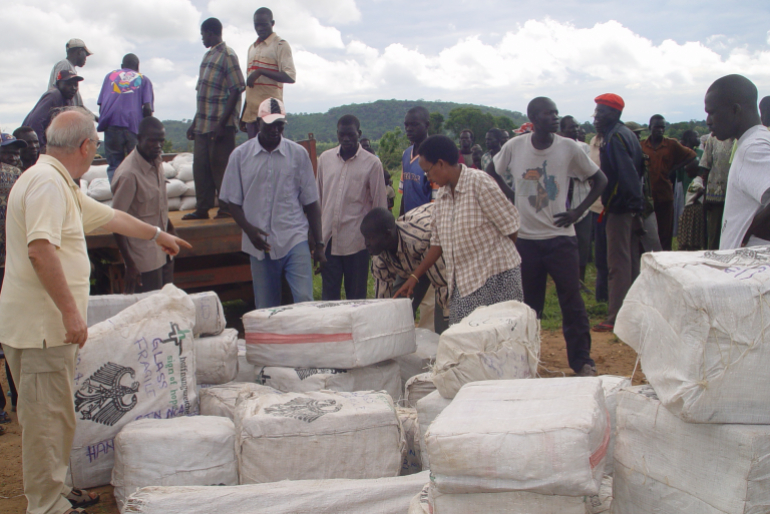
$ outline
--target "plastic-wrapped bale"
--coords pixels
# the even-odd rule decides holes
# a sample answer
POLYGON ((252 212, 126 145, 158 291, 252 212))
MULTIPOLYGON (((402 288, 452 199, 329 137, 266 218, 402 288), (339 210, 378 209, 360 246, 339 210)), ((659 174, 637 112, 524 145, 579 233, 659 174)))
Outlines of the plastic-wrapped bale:
POLYGON ((770 425, 710 424, 687 424, 663 407, 654 390, 647 385, 622 390, 618 393, 613 512, 617 514, 640 514, 653 512, 685 514, 749 514, 770 512, 770 425))
POLYGON ((304 368, 262 367, 257 374, 256 382, 284 392, 305 392, 327 390, 344 392, 365 391, 386 391, 396 403, 401 397, 401 381, 398 364, 393 360, 388 360, 376 364, 360 368, 344 369, 304 368))
POLYGON ((237 339, 238 353, 238 373, 235 379, 236 382, 248 382, 255 383, 257 375, 256 366, 250 363, 246 360, 246 345, 244 339, 237 339))
POLYGON ((601 485, 599 494, 588 497, 586 501, 586 514, 602 514, 611 512, 612 504, 614 499, 613 494, 613 477, 605 474, 601 485))
POLYGON ((94 165, 90 166, 89 170, 80 177, 82 181, 83 180, 90 182, 98 178, 107 179, 108 177, 107 171, 108 165, 94 165))
POLYGON ((195 338, 193 342, 196 364, 196 381, 200 384, 224 384, 235 380, 238 373, 238 351, 237 340, 238 332, 234 329, 225 329, 221 334, 214 336, 195 338))
POLYGON ((169 212, 175 211, 179 211, 181 206, 182 202, 180 198, 169 198, 168 201, 168 208, 169 212))
POLYGON ((172 419, 146 419, 133 422, 125 426, 115 438, 115 464, 112 474, 112 483, 118 507, 123 511, 125 500, 139 488, 150 486, 187 486, 238 485, 238 463, 235 451, 235 429, 232 421, 228 418, 208 416, 191 416, 172 419))
POLYGON ((407 299, 384 299, 318 302, 310 302, 253 311, 243 316, 248 361, 256 365, 301 368, 325 368, 344 369, 359 368, 412 353, 416 350, 414 322, 411 307, 411 301, 407 299))
POLYGON ((598 378, 556 378, 548 379, 485 381, 466 384, 451 403, 431 424, 425 437, 432 475, 439 490, 450 494, 514 491, 527 491, 547 495, 579 496, 599 494, 610 435, 610 425, 601 382, 598 378))
POLYGON ((132 421, 145 418, 160 419, 197 414, 198 408, 195 374, 195 360, 192 341, 192 328, 195 322, 195 308, 191 298, 173 285, 167 285, 160 292, 140 301, 104 322, 89 328, 89 342, 79 352, 75 368, 74 401, 77 421, 70 462, 72 484, 79 489, 109 484, 114 462, 114 438, 123 426, 132 421))
POLYGON ((197 205, 197 201, 195 196, 182 196, 181 199, 180 210, 184 211, 189 210, 195 209, 197 205))
POLYGON ((185 183, 177 179, 171 179, 166 182, 166 189, 168 198, 178 198, 183 196, 187 189, 185 183))
POLYGON ((102 202, 107 201, 112 199, 112 193, 109 180, 106 178, 97 178, 88 182, 88 196, 97 201, 102 202))
POLYGON ((428 471, 408 476, 392 478, 284 481, 275 483, 246 485, 231 487, 149 487, 141 489, 130 498, 125 512, 135 514, 165 514, 174 513, 197 514, 210 514, 213 505, 219 511, 229 514, 307 514, 314 513, 375 514, 403 514, 407 512, 411 500, 429 480, 428 471))
POLYGON ((396 358, 400 367, 403 387, 413 377, 428 371, 435 361, 439 340, 439 335, 432 331, 419 328, 415 328, 416 352, 396 358))
POLYGON ((403 431, 406 443, 406 453, 403 459, 401 473, 402 476, 416 473, 422 471, 422 467, 420 451, 420 435, 416 409, 398 407, 397 412, 403 431))
POLYGON ((438 391, 434 391, 415 403, 418 416, 418 421, 420 433, 420 451, 422 466, 422 470, 428 470, 430 466, 429 458, 427 448, 425 444, 425 436, 431 424, 446 407, 450 404, 452 400, 446 399, 441 396, 438 391))
POLYGON ((432 508, 429 502, 429 492, 430 484, 428 482, 418 494, 413 497, 409 505, 409 509, 407 514, 433 514, 432 508))
POLYGON ((193 153, 178 153, 170 163, 172 167, 174 167, 177 172, 176 178, 184 182, 187 182, 193 180, 193 153))
POLYGON ((770 330, 770 247, 753 247, 724 251, 694 252, 660 252, 644 254, 642 261, 642 270, 626 297, 615 324, 615 333, 639 353, 644 373, 665 406, 689 423, 770 424, 770 395, 755 393, 770 390, 770 330))
POLYGON ((441 493, 435 485, 428 485, 428 500, 431 514, 505 513, 526 514, 591 514, 587 508, 586 499, 583 495, 575 497, 571 496, 547 495, 523 491, 488 493, 446 494, 441 493))
POLYGON ((233 420, 235 416, 234 412, 240 393, 256 392, 279 393, 279 391, 253 383, 243 382, 231 382, 231 383, 204 388, 200 389, 200 414, 204 416, 217 416, 226 417, 233 420))
POLYGON ((536 376, 540 350, 540 327, 535 312, 524 303, 511 301, 478 308, 460 322, 450 327, 441 335, 433 375, 433 381, 441 395, 447 398, 453 398, 464 384, 477 381, 504 379, 528 378, 536 376))
POLYGON ((185 182, 186 190, 183 196, 188 197, 195 197, 196 195, 195 181, 189 181, 185 182))
POLYGON ((410 407, 415 408, 418 401, 437 390, 432 378, 432 374, 429 372, 413 376, 413 377, 408 380, 405 386, 404 400, 407 406, 410 407))
POLYGON ((263 392, 242 393, 234 410, 240 467, 240 479, 243 484, 296 480, 342 478, 371 478, 394 477, 400 474, 405 442, 393 402, 387 394, 376 392, 361 392, 349 393, 325 391, 321 392, 272 394, 263 392))
POLYGON ((605 396, 605 403, 609 414, 611 426, 611 433, 610 442, 608 447, 605 468, 605 475, 612 475, 613 472, 614 460, 613 454, 614 450, 614 443, 616 435, 616 421, 617 393, 624 388, 629 387, 633 384, 629 378, 609 375, 603 375, 598 377, 601 381, 605 396))
POLYGON ((172 179, 176 177, 178 173, 176 169, 174 168, 170 162, 163 162, 162 165, 165 179, 172 179))

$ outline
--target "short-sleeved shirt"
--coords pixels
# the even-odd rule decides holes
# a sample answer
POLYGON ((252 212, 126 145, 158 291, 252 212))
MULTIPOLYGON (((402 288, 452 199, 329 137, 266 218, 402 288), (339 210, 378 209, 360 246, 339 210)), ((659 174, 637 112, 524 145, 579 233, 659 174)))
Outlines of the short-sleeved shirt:
POLYGON ((699 166, 709 170, 708 178, 704 200, 707 202, 724 202, 727 188, 728 176, 730 169, 730 160, 734 143, 734 138, 730 138, 724 141, 720 141, 711 134, 703 146, 703 153, 699 166))
POLYGON ((415 146, 412 145, 403 152, 402 159, 402 174, 399 191, 403 195, 402 200, 404 207, 404 212, 407 212, 426 203, 434 202, 437 187, 433 185, 419 165, 419 155, 415 156, 411 155, 415 146))
POLYGON ((493 276, 519 266, 521 259, 512 240, 508 236, 520 230, 519 215, 515 206, 509 202, 495 181, 486 172, 462 166, 461 173, 453 194, 449 184, 439 189, 431 220, 431 246, 441 246, 446 263, 446 274, 450 298, 454 287, 458 288, 459 297, 464 297, 476 291, 493 276))
MULTIPOLYGON (((770 203, 770 132, 763 125, 757 125, 748 130, 738 139, 735 152, 729 173, 720 243, 720 249, 735 249, 740 247, 743 239, 756 214, 770 203)), ((747 246, 769 245, 769 241, 752 236, 748 242, 747 246)))
MULTIPOLYGON (((135 148, 123 161, 116 170, 111 186, 113 194, 112 207, 117 210, 123 211, 142 221, 166 231, 168 223, 168 201, 166 189, 166 182, 160 157, 154 162, 148 162, 135 148)), ((166 255, 154 241, 126 237, 126 243, 129 252, 138 270, 143 273, 159 269, 166 264, 166 255)))
POLYGON ((67 283, 80 313, 86 322, 91 268, 86 246, 85 234, 111 221, 114 215, 113 209, 88 197, 72 179, 65 167, 56 158, 41 154, 37 163, 20 176, 10 194, 6 222, 7 249, 5 278, 0 296, 0 340, 5 345, 18 349, 64 346, 66 331, 62 321, 62 315, 40 281, 28 257, 28 245, 35 240, 46 240, 55 246, 67 283))
POLYGON ((5 267, 6 245, 5 239, 6 237, 5 227, 8 202, 10 191, 22 172, 19 168, 4 163, 0 163, 0 267, 5 267))
POLYGON ((102 132, 108 127, 124 127, 134 134, 138 134, 138 126, 143 117, 142 107, 145 103, 153 106, 154 100, 152 82, 144 75, 131 69, 125 68, 112 71, 106 75, 97 101, 100 106, 100 117, 97 130, 102 132))
POLYGON ((518 238, 540 240, 563 236, 575 236, 574 226, 561 227, 555 226, 555 215, 566 211, 568 207, 570 178, 582 182, 595 175, 599 168, 575 141, 561 136, 554 136, 553 143, 547 149, 539 150, 532 145, 532 132, 515 138, 508 142, 494 158, 496 170, 505 170, 514 180, 517 206, 521 222, 518 238))
MULTIPOLYGON (((307 151, 300 145, 284 138, 272 152, 267 151, 259 144, 259 137, 255 137, 236 148, 231 154, 221 187, 220 200, 242 206, 246 219, 250 224, 267 232, 266 241, 271 246, 270 259, 282 259, 296 245, 307 240, 309 226, 303 207, 318 201, 319 197, 313 169, 307 151)), ((260 260, 264 260, 264 252, 256 249, 244 232, 242 240, 242 251, 260 260)))
MULTIPOLYGON (((64 71, 69 71, 76 75, 78 74, 74 65, 66 58, 54 65, 49 80, 48 91, 57 89, 56 83, 59 72, 64 71)), ((79 90, 74 97, 71 105, 83 106, 83 101, 79 90)))
POLYGON ((52 89, 43 94, 33 109, 24 120, 23 125, 32 127, 38 137, 41 149, 47 145, 47 140, 45 132, 51 120, 52 111, 59 107, 74 105, 72 101, 65 100, 59 89, 52 89))
MULTIPOLYGON (((391 298, 393 294, 393 286, 397 277, 407 279, 421 264, 430 246, 432 210, 435 204, 429 203, 411 210, 396 220, 398 247, 395 254, 389 251, 385 251, 379 255, 372 257, 372 275, 375 282, 374 286, 376 298, 391 298)), ((448 286, 446 278, 446 261, 442 255, 432 267, 427 270, 426 275, 436 290, 438 297, 439 305, 446 311, 449 307, 449 299, 448 286)))
POLYGON ((322 212, 322 231, 324 244, 328 245, 331 239, 331 254, 337 256, 351 255, 366 249, 365 242, 359 228, 364 217, 375 207, 387 208, 387 202, 382 165, 379 158, 365 150, 359 145, 357 153, 346 161, 340 156, 340 147, 333 148, 323 153, 318 160, 317 182, 322 212))
MULTIPOLYGON (((286 73, 291 78, 296 80, 296 75, 291 48, 288 42, 273 32, 266 40, 258 40, 249 46, 246 77, 255 71, 262 69, 286 73)), ((261 74, 252 87, 246 87, 246 107, 242 118, 242 122, 255 122, 257 118, 258 107, 265 100, 272 97, 283 101, 283 83, 275 81, 261 74)))
MULTIPOLYGON (((196 86, 197 96, 197 107, 194 132, 200 134, 213 132, 223 115, 229 98, 233 94, 240 95, 245 89, 245 82, 236 53, 223 42, 212 47, 205 53, 200 66, 198 82, 196 86)), ((225 126, 238 126, 238 122, 241 102, 240 96, 225 126)))
POLYGON ((683 161, 696 158, 696 153, 691 149, 684 146, 674 138, 663 137, 662 142, 655 148, 649 138, 641 142, 642 150, 649 158, 649 172, 652 195, 655 202, 672 202, 674 198, 673 193, 673 185, 669 178, 669 174, 675 166, 683 161))

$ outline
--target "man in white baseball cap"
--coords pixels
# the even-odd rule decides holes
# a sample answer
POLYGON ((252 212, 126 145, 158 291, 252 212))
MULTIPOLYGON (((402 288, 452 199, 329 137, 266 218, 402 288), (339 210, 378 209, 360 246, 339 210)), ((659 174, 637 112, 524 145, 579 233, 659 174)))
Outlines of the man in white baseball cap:
MULTIPOLYGON (((49 79, 48 90, 57 89, 56 82, 60 72, 65 71, 69 71, 73 75, 77 75, 76 67, 83 67, 88 56, 93 55, 86 46, 83 40, 74 38, 68 41, 65 46, 67 55, 66 58, 56 63, 52 71, 49 79)), ((82 99, 79 90, 73 100, 73 105, 79 106, 83 106, 82 99)))

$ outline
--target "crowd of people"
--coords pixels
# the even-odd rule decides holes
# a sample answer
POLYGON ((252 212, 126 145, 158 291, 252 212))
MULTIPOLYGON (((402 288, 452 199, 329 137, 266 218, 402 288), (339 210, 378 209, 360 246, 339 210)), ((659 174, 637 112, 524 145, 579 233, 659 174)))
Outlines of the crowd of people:
MULTIPOLYGON (((656 114, 649 121, 650 136, 641 141, 639 125, 621 122, 625 101, 612 92, 595 97, 594 125, 597 132, 589 143, 574 116, 561 116, 552 98, 536 97, 527 104, 528 122, 511 134, 494 127, 485 134, 485 153, 469 129, 458 133, 458 143, 446 135, 429 135, 430 117, 425 107, 415 106, 405 114, 404 127, 411 145, 402 155, 400 212, 393 214, 394 194, 390 176, 362 134, 361 121, 348 113, 337 120, 338 146, 320 155, 315 173, 307 150, 282 135, 287 119, 282 87, 297 80, 290 44, 273 32, 275 22, 271 10, 262 7, 253 14, 257 40, 249 47, 245 77, 235 52, 222 41, 222 23, 211 17, 200 26, 204 53, 196 87, 196 112, 187 136, 194 144, 195 209, 182 217, 187 221, 208 219, 218 200, 217 218, 232 218, 243 231, 242 250, 250 256, 256 308, 270 308, 281 304, 282 280, 288 284, 294 302, 313 301, 313 267, 321 274, 323 300, 354 299, 366 298, 370 269, 378 298, 409 297, 419 320, 440 333, 478 307, 511 300, 523 301, 542 317, 548 275, 555 281, 570 366, 579 377, 598 373, 591 357, 591 329, 583 297, 586 269, 592 252, 597 272, 595 298, 608 303, 608 317, 592 330, 611 331, 625 296, 639 272, 641 252, 672 250, 675 230, 680 250, 731 249, 770 243, 770 97, 759 103, 756 85, 740 74, 717 79, 704 94, 709 135, 687 131, 679 141, 665 137, 666 119, 656 114), (234 145, 238 129, 248 134, 247 143, 234 145)), ((68 514, 98 502, 99 496, 64 485, 75 424, 72 387, 77 349, 87 342, 86 312, 90 267, 83 235, 98 226, 113 232, 125 264, 125 292, 152 291, 173 280, 173 256, 189 244, 173 235, 161 157, 166 131, 155 116, 152 82, 139 71, 139 58, 131 53, 103 80, 97 115, 82 107, 77 70, 91 53, 82 40, 72 39, 66 45, 67 57, 53 67, 48 89, 14 134, 0 134, 0 262, 0 330, 9 381, 17 385, 11 400, 22 427, 24 482, 29 514, 68 514), (100 144, 97 131, 104 132, 112 208, 90 199, 75 182, 88 170, 100 144), (28 313, 35 311, 36 323, 28 323, 28 313)), ((0 424, 8 421, 4 395, 0 395, 0 424)))

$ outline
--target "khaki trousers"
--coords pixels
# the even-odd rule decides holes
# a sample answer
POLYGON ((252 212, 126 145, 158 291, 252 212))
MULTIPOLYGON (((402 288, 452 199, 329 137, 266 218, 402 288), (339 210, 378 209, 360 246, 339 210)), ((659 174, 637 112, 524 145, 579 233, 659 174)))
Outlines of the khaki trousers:
POLYGON ((17 414, 22 430, 22 451, 24 491, 28 501, 27 514, 62 514, 72 507, 65 496, 72 490, 65 483, 76 423, 73 395, 75 362, 78 348, 75 344, 51 348, 17 349, 3 344, 5 354, 18 390, 17 414))

